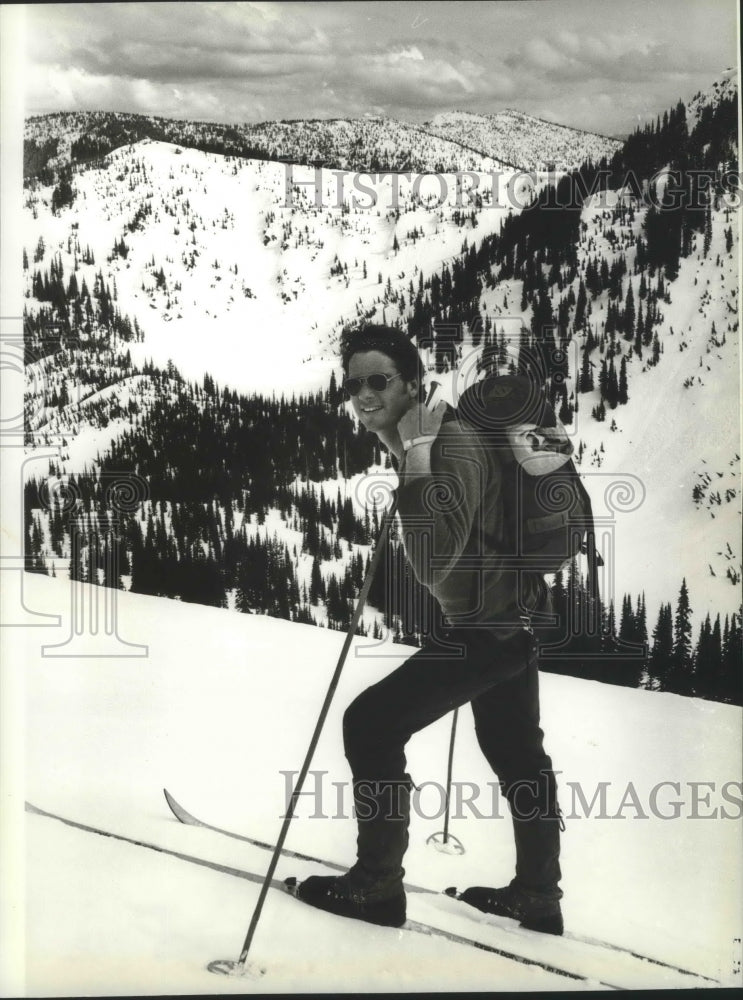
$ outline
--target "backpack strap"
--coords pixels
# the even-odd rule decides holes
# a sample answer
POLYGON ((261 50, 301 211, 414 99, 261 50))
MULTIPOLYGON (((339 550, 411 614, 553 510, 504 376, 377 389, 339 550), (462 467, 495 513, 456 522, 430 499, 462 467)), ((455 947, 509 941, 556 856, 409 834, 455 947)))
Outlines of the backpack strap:
POLYGON ((579 486, 587 512, 589 524, 580 551, 587 556, 588 564, 587 586, 588 614, 588 623, 593 623, 600 610, 600 592, 597 568, 604 565, 603 559, 596 547, 596 535, 594 518, 590 496, 578 476, 579 486))

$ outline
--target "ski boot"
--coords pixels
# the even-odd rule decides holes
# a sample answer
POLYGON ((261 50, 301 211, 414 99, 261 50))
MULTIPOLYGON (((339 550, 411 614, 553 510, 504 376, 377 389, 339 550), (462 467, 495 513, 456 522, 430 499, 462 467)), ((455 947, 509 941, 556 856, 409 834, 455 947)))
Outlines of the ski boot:
POLYGON ((406 921, 406 898, 401 878, 383 880, 370 878, 357 863, 346 875, 334 876, 311 876, 301 882, 293 877, 285 879, 286 888, 300 900, 325 911, 383 926, 401 927, 406 921))
POLYGON ((518 920, 521 926, 527 929, 560 936, 564 930, 560 901, 563 892, 559 889, 546 894, 536 892, 523 887, 514 879, 509 885, 501 888, 479 887, 471 887, 458 894, 457 889, 447 889, 446 894, 454 897, 486 913, 518 920))

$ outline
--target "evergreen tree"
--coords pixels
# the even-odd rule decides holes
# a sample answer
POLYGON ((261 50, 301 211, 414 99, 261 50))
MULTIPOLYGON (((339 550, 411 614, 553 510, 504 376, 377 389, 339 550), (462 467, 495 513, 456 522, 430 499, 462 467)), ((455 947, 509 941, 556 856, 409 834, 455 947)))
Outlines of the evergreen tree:
POLYGON ((743 660, 743 648, 741 624, 741 612, 731 615, 730 625, 727 629, 727 638, 723 640, 720 690, 717 696, 723 701, 738 705, 743 705, 743 672, 740 665, 743 660))
POLYGON ((602 632, 603 640, 602 647, 605 652, 610 653, 616 651, 618 644, 615 609, 613 598, 609 604, 609 608, 604 610, 604 618, 602 628, 602 632))
POLYGON ((642 306, 640 305, 638 312, 633 350, 638 358, 642 358, 642 347, 645 340, 645 326, 642 314, 642 306))
POLYGON ((62 207, 71 206, 75 198, 75 192, 71 183, 71 171, 69 167, 61 169, 58 182, 52 193, 51 205, 53 214, 57 215, 62 207))
POLYGON ((661 347, 657 332, 654 335, 652 345, 652 364, 656 366, 660 358, 661 351, 661 347))
POLYGON ((646 646, 648 642, 647 617, 645 593, 644 591, 638 596, 636 608, 636 620, 635 641, 646 646))
POLYGON ((704 215, 703 254, 705 258, 708 256, 710 250, 712 234, 711 199, 708 199, 704 215))
POLYGON ((719 698, 722 693, 723 658, 722 639, 719 613, 712 627, 709 612, 700 631, 694 658, 694 693, 705 698, 719 698))
POLYGON ((587 300, 586 287, 582 279, 579 284, 578 294, 576 303, 574 319, 574 328, 576 331, 581 328, 585 320, 585 315, 587 300))
POLYGON ((620 643, 625 643, 630 644, 635 642, 635 626, 634 613, 630 595, 625 594, 623 600, 618 639, 620 643))
POLYGON ((568 426, 572 424, 573 418, 573 409, 568 399, 567 390, 560 395, 562 400, 558 415, 559 419, 563 425, 568 426))
POLYGON ((624 316, 624 328, 626 339, 632 339, 635 331, 635 313, 634 298, 631 279, 628 283, 628 289, 625 301, 624 316))
POLYGON ((579 380, 578 391, 584 393, 592 391, 594 387, 593 377, 588 344, 583 347, 582 358, 582 362, 579 380))
POLYGON ((611 409, 615 409, 619 401, 619 389, 617 375, 613 359, 609 362, 606 392, 606 401, 611 409))
POLYGON ((672 671, 673 689, 678 693, 685 694, 690 693, 692 686, 693 660, 692 656, 691 639, 692 630, 691 617, 692 610, 690 606, 687 585, 684 577, 680 590, 674 620, 674 639, 672 659, 672 671))
POLYGON ((617 395, 619 404, 626 404, 628 401, 628 390, 627 377, 626 358, 623 354, 621 361, 617 395))
POLYGON ((314 605, 319 603, 325 598, 326 590, 320 567, 319 561, 315 555, 312 562, 309 598, 310 603, 314 605))
POLYGON ((673 617, 670 603, 661 605, 656 625, 653 631, 653 644, 650 658, 649 671, 651 678, 654 678, 657 685, 661 690, 667 690, 668 678, 672 670, 673 652, 673 617))

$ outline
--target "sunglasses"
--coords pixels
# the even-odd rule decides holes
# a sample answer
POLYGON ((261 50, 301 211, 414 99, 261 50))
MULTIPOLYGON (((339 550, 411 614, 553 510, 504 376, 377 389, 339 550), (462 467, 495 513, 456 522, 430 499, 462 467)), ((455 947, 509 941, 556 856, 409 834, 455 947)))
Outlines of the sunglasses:
POLYGON ((389 375, 381 373, 375 373, 364 377, 354 377, 346 378, 343 383, 343 387, 349 396, 355 396, 360 392, 362 385, 366 383, 373 390, 379 392, 384 391, 392 380, 401 377, 399 372, 393 375, 389 375))

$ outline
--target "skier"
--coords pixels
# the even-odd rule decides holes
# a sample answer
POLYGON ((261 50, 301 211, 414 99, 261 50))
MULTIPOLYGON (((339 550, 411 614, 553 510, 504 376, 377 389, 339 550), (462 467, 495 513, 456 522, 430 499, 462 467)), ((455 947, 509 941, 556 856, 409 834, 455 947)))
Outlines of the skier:
POLYGON ((509 885, 499 888, 471 887, 459 897, 486 912, 517 918, 524 927, 562 935, 559 845, 561 821, 551 760, 545 751, 540 727, 536 644, 529 627, 528 611, 543 608, 547 589, 542 576, 497 565, 498 541, 503 539, 503 510, 508 494, 496 452, 455 419, 442 422, 447 406, 425 407, 422 366, 417 349, 402 331, 374 324, 344 334, 341 347, 344 386, 360 422, 388 449, 399 477, 397 494, 405 554, 416 575, 438 601, 445 616, 445 628, 393 672, 358 696, 345 712, 343 724, 344 749, 352 774, 358 831, 356 864, 343 876, 312 876, 295 885, 297 898, 324 910, 377 924, 400 926, 406 921, 403 859, 408 843, 411 779, 406 773, 405 745, 412 735, 463 704, 471 702, 479 744, 511 808, 516 848, 516 875, 509 885))

